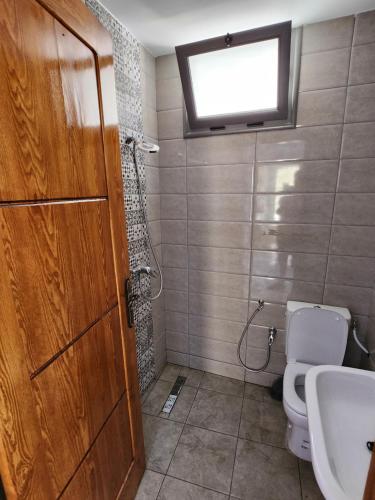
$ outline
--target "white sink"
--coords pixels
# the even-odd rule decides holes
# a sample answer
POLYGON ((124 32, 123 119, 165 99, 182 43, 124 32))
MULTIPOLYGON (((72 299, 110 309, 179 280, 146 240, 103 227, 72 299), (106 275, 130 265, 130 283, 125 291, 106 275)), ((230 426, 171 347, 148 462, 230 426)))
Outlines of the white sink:
POLYGON ((362 500, 372 453, 367 449, 366 442, 375 440, 375 372, 337 366, 323 365, 311 368, 307 373, 305 382, 306 400, 313 467, 316 479, 323 494, 327 500, 362 500))

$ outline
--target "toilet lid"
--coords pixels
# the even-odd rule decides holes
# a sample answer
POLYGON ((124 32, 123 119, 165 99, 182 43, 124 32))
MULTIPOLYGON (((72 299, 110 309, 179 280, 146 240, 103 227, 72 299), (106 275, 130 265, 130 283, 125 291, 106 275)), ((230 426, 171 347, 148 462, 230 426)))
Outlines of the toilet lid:
POLYGON ((323 364, 342 365, 346 347, 348 331, 348 323, 341 314, 329 310, 317 308, 301 308, 294 312, 290 318, 287 342, 287 358, 288 362, 293 360, 299 362, 318 365, 323 364))

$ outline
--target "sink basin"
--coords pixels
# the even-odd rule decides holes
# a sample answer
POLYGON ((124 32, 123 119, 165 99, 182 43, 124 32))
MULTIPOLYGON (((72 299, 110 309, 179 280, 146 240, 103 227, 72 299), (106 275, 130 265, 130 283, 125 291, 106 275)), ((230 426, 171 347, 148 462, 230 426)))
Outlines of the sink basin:
POLYGON ((375 440, 375 372, 337 366, 323 365, 311 368, 307 373, 305 385, 306 391, 306 400, 313 468, 319 486, 326 500, 362 500, 371 458, 371 452, 367 449, 366 442, 375 440))

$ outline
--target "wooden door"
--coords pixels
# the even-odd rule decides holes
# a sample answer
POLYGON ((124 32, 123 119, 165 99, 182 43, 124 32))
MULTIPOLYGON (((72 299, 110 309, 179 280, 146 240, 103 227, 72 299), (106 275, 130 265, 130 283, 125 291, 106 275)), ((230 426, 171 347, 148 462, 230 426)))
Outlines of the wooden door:
POLYGON ((80 0, 0 0, 0 389, 0 474, 8 499, 98 499, 133 498, 144 469, 144 454, 136 360, 134 331, 127 328, 124 298, 124 282, 129 273, 120 164, 111 40, 107 33, 80 0))

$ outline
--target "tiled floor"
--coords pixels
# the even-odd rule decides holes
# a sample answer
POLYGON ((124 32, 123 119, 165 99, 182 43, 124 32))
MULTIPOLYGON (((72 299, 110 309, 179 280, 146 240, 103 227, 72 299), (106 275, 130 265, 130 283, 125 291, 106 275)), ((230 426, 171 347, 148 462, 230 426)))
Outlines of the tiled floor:
POLYGON ((263 500, 319 500, 323 498, 316 484, 311 464, 299 460, 285 449, 284 441, 286 421, 281 403, 272 400, 265 388, 231 379, 175 365, 167 365, 159 379, 146 397, 143 406, 147 469, 135 500, 219 500, 240 499, 263 500), (187 380, 169 418, 159 413, 178 374, 186 376, 187 380))

